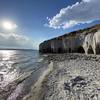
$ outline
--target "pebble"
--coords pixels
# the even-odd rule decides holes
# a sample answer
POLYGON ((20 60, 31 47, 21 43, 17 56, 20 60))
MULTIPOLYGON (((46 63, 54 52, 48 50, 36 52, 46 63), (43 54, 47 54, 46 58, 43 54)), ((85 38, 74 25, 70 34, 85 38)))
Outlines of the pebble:
POLYGON ((57 66, 55 66, 55 70, 50 74, 46 83, 47 85, 44 99, 42 100, 100 100, 100 56, 89 55, 81 54, 51 54, 47 56, 47 59, 52 60, 56 64, 53 64, 57 66), (50 96, 51 93, 54 96, 50 96), (55 81, 56 79, 56 83, 55 81))

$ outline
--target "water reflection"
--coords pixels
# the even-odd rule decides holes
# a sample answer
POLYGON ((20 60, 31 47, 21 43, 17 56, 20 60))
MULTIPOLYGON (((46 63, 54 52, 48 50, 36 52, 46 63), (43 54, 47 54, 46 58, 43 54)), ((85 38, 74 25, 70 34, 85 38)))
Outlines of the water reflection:
POLYGON ((11 56, 15 53, 15 51, 7 50, 0 50, 0 59, 3 60, 10 60, 11 56))
MULTIPOLYGON (((38 78, 38 74, 37 72, 42 67, 41 63, 43 59, 42 60, 42 55, 40 58, 38 51, 28 50, 0 50, 0 100, 17 100, 16 98, 26 94, 30 91, 31 87, 36 79, 37 76, 38 78), (5 98, 7 99, 4 99, 5 98)), ((21 100, 23 99, 18 99, 21 100)))
POLYGON ((17 69, 13 69, 12 71, 12 66, 14 63, 14 61, 12 60, 10 60, 12 56, 13 54, 14 56, 15 51, 5 50, 0 50, 0 88, 2 88, 9 84, 11 82, 16 78, 18 74, 17 69))

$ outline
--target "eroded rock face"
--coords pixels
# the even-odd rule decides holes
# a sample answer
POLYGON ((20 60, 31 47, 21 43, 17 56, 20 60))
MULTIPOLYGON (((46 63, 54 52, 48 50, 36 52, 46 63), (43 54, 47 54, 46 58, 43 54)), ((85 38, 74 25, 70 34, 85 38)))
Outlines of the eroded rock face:
POLYGON ((100 54, 100 30, 96 31, 98 32, 88 34, 86 35, 84 40, 83 43, 83 47, 85 51, 86 54, 90 53, 99 54, 100 54))
POLYGON ((100 25, 96 25, 96 26, 86 29, 73 32, 72 32, 68 34, 63 35, 53 39, 45 41, 44 42, 40 44, 39 48, 40 52, 45 53, 65 53, 63 52, 68 53, 85 53, 87 54, 92 53, 96 54, 96 53, 100 54, 100 25))
POLYGON ((86 54, 91 53, 95 53, 94 48, 94 44, 96 44, 92 42, 95 42, 93 36, 94 38, 94 33, 90 33, 92 34, 87 34, 85 37, 82 45, 84 49, 86 54))

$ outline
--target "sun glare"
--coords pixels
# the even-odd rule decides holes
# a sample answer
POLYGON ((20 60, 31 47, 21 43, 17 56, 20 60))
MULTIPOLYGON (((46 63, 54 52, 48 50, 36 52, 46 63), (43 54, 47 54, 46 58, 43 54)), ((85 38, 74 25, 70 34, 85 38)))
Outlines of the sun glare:
POLYGON ((16 28, 16 25, 9 21, 5 21, 1 24, 3 24, 3 28, 8 30, 12 30, 12 29, 16 28))

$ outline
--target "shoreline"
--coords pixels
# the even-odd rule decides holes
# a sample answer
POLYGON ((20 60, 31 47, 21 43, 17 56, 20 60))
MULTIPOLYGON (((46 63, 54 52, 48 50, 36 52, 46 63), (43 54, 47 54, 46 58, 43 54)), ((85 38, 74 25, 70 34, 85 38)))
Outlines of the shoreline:
POLYGON ((26 96, 23 100, 99 100, 100 98, 100 66, 100 55, 94 56, 96 55, 74 54, 70 53, 72 54, 49 54, 44 58, 50 62, 51 62, 47 68, 42 74, 37 81, 33 87, 30 94, 26 96))
POLYGON ((44 84, 47 79, 47 78, 49 75, 53 70, 53 62, 50 62, 47 69, 44 71, 37 81, 34 85, 31 90, 31 93, 27 95, 22 99, 25 100, 40 100, 41 97, 41 100, 42 100, 44 93, 44 84))

